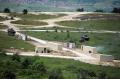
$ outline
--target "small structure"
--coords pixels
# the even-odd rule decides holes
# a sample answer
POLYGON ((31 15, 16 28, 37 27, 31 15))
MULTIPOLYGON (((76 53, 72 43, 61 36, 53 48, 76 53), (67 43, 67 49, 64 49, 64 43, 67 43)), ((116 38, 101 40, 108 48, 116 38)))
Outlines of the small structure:
POLYGON ((114 58, 112 55, 100 54, 93 54, 92 56, 96 58, 98 58, 96 59, 100 62, 111 62, 115 59, 114 58))
POLYGON ((81 45, 81 49, 84 53, 91 54, 97 54, 97 50, 96 47, 87 46, 83 45, 81 45))
POLYGON ((38 46, 40 47, 36 47, 35 50, 36 53, 50 53, 51 52, 49 47, 45 46, 38 46))
POLYGON ((23 41, 27 40, 27 35, 23 34, 19 34, 21 35, 18 35, 18 39, 25 40, 23 41))
POLYGON ((83 52, 84 53, 91 56, 95 58, 100 62, 111 62, 115 59, 114 58, 112 55, 100 54, 98 53, 96 47, 94 47, 82 45, 81 48, 81 49, 83 52))
POLYGON ((76 47, 75 43, 69 42, 68 43, 64 43, 64 47, 69 48, 71 49, 76 47))
POLYGON ((27 40, 27 35, 23 34, 21 34, 22 40, 27 40))
POLYGON ((51 42, 48 42, 47 45, 51 50, 56 51, 62 51, 62 44, 55 43, 51 42))

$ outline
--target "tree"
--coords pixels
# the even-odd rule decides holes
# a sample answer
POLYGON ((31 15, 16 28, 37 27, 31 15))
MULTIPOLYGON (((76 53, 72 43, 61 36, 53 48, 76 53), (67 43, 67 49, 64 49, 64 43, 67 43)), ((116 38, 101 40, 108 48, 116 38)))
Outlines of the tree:
POLYGON ((57 28, 56 27, 55 32, 58 32, 57 28))
POLYGON ((84 10, 84 8, 79 8, 75 11, 79 12, 83 12, 84 10))
POLYGON ((117 7, 113 8, 112 13, 120 13, 120 8, 115 8, 117 7))
POLYGON ((11 12, 9 8, 5 8, 4 11, 4 13, 10 13, 11 12))
POLYGON ((62 71, 59 69, 56 69, 52 70, 49 74, 49 79, 63 79, 62 71))
POLYGON ((23 14, 27 14, 28 12, 27 8, 26 10, 25 8, 23 11, 23 14))
POLYGON ((70 33, 68 29, 67 32, 67 38, 70 38, 70 33))

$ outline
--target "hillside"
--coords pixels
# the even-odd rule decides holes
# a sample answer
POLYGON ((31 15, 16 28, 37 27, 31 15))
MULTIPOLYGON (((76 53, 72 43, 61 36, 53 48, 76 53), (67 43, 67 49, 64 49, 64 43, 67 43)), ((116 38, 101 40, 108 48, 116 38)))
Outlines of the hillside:
POLYGON ((78 8, 84 8, 86 12, 87 11, 95 11, 97 9, 103 9, 105 11, 112 11, 110 10, 114 7, 120 7, 120 1, 118 0, 0 0, 0 9, 2 12, 4 8, 7 7, 12 8, 13 11, 20 11, 25 8, 29 9, 31 11, 74 11, 78 8))

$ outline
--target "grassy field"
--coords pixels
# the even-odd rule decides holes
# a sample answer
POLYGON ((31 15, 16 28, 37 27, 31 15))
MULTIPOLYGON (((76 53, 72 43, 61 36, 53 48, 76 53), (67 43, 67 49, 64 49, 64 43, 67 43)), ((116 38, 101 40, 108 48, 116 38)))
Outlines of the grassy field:
POLYGON ((28 20, 38 20, 51 19, 61 17, 67 15, 65 14, 60 14, 56 15, 44 14, 34 15, 36 14, 29 14, 25 15, 17 13, 11 13, 10 16, 16 16, 23 19, 28 20))
POLYGON ((2 21, 6 20, 6 19, 0 16, 0 21, 2 21))
POLYGON ((57 22, 57 24, 64 26, 72 27, 83 28, 87 30, 110 30, 115 31, 113 30, 118 31, 120 30, 120 24, 119 20, 90 20, 88 21, 65 21, 57 22))
POLYGON ((92 20, 97 19, 103 19, 110 20, 111 19, 116 20, 120 20, 120 14, 114 13, 92 13, 88 14, 84 14, 80 15, 81 16, 76 18, 90 19, 92 20))
POLYGON ((47 25, 47 23, 46 22, 38 21, 25 20, 20 20, 16 21, 12 21, 11 23, 16 24, 27 25, 31 25, 32 26, 33 25, 38 26, 47 25))
POLYGON ((1 25, 0 23, 0 29, 6 29, 8 27, 5 25, 1 25))
POLYGON ((21 27, 21 29, 32 30, 59 30, 64 31, 69 30, 69 31, 73 30, 77 30, 79 29, 73 28, 61 27, 56 27, 58 26, 52 27, 47 27, 35 28, 26 28, 26 26, 22 26, 24 27, 21 27))
POLYGON ((101 33, 103 34, 95 33, 69 33, 69 39, 68 37, 68 33, 64 32, 59 33, 53 32, 49 32, 45 31, 47 32, 25 32, 26 34, 39 38, 44 40, 55 41, 67 42, 71 40, 75 42, 76 42, 77 46, 80 47, 80 45, 81 45, 79 41, 81 36, 85 34, 88 34, 89 38, 90 36, 90 41, 86 42, 85 45, 96 46, 98 51, 99 51, 99 53, 109 54, 115 56, 116 59, 120 59, 120 53, 119 55, 120 48, 119 50, 120 44, 120 34, 113 34, 101 33))
POLYGON ((24 50, 29 50, 33 51, 34 50, 34 46, 24 41, 16 39, 15 37, 8 36, 6 33, 2 32, 0 32, 0 49, 3 50, 1 49, 5 50, 3 49, 9 49, 10 47, 14 47, 15 49, 19 49, 24 48, 24 50))
POLYGON ((87 72, 91 72, 95 73, 96 76, 94 77, 90 77, 89 75, 89 78, 86 72, 85 75, 87 78, 88 79, 95 79, 100 76, 98 75, 103 72, 104 72, 109 79, 120 79, 120 68, 115 67, 103 66, 92 65, 83 63, 79 61, 65 59, 53 58, 36 57, 26 57, 12 56, 8 56, 1 54, 0 55, 0 61, 1 59, 0 64, 1 62, 0 69, 0 78, 1 76, 1 75, 5 75, 1 73, 5 72, 6 70, 9 71, 10 71, 16 75, 16 79, 34 79, 32 78, 37 79, 49 79, 48 77, 52 69, 53 70, 57 69, 61 70, 63 78, 58 78, 61 79, 83 79, 81 78, 77 78, 78 75, 80 75, 79 70, 82 70, 83 69, 87 71, 87 72), (35 69, 36 67, 43 68, 45 68, 47 71, 48 72, 43 74, 45 75, 41 75, 41 71, 35 69), (25 63, 29 63, 27 65, 22 63, 25 61, 28 61, 25 63), (34 69, 34 67, 35 63, 36 65, 34 69), (43 63, 41 66, 41 62, 43 63))

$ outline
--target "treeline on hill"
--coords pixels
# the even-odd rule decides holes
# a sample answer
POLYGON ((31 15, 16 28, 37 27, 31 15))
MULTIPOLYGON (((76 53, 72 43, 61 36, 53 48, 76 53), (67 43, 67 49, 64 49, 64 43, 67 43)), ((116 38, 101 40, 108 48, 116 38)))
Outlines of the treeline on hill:
MULTIPOLYGON (((12 56, 8 56, 4 53, 0 53, 0 79, 24 79, 22 78, 27 79, 69 79, 64 77, 66 76, 63 76, 63 73, 64 71, 73 72, 76 74, 76 78, 73 79, 112 79, 114 78, 109 78, 106 73, 106 72, 101 71, 99 74, 96 74, 94 70, 90 70, 79 68, 81 69, 77 69, 75 68, 70 66, 64 69, 57 68, 49 69, 43 62, 37 61, 41 58, 35 57, 20 57, 20 56, 16 54, 12 56)), ((118 79, 116 78, 115 78, 113 79, 118 79)))
MULTIPOLYGON (((118 7, 114 7, 111 12, 112 13, 120 13, 120 8, 118 7)), ((11 10, 8 8, 6 8, 2 11, 5 13, 11 13, 11 10)), ((79 8, 75 10, 78 12, 84 12, 86 10, 83 8, 79 8)), ((97 9, 93 12, 104 12, 104 10, 102 9, 97 9)), ((23 9, 22 13, 23 11, 23 14, 27 14, 28 12, 28 10, 27 9, 23 9)))
MULTIPOLYGON (((120 8, 115 7, 116 8, 112 8, 114 9, 110 12, 113 13, 120 13, 120 8)), ((80 12, 84 12, 85 11, 84 8, 79 8, 75 11, 80 12)), ((100 9, 98 9, 93 12, 104 12, 104 10, 100 9)))
MULTIPOLYGON (((11 10, 8 8, 6 8, 2 11, 5 13, 11 13, 11 10)), ((28 10, 27 9, 23 9, 22 13, 23 11, 23 14, 27 14, 28 12, 28 10)))

